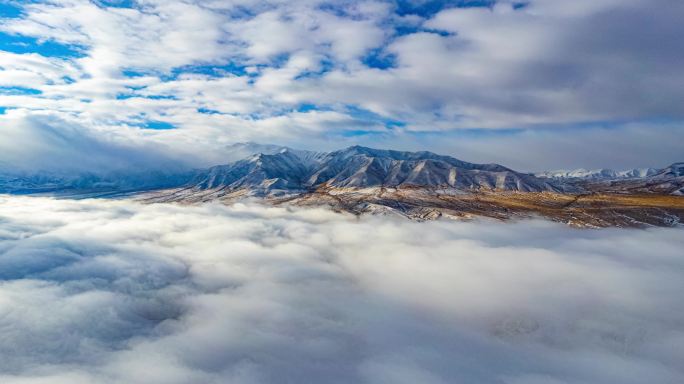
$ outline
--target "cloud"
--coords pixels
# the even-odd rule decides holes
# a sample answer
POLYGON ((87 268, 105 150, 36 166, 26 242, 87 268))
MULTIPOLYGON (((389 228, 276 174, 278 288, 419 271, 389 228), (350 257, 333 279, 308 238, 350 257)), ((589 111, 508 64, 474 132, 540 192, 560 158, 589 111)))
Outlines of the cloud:
MULTIPOLYGON (((291 1, 183 1, 95 2, 72 0, 14 4, 22 10, 2 20, 0 36, 0 87, 14 87, 12 92, 0 92, 0 112, 18 110, 31 114, 48 113, 87 127, 145 126, 150 121, 160 121, 178 127, 173 131, 144 136, 128 130, 118 135, 134 143, 150 140, 184 152, 217 153, 226 143, 244 140, 300 143, 300 148, 319 141, 336 142, 370 132, 379 147, 391 142, 392 135, 452 134, 457 139, 459 130, 522 129, 557 129, 570 139, 584 124, 612 125, 640 123, 656 132, 663 119, 678 127, 673 134, 681 136, 682 63, 682 3, 676 0, 572 1, 533 0, 523 4, 504 0, 496 2, 291 1), (31 88, 31 92, 18 92, 16 87, 31 88)), ((652 144, 644 157, 658 156, 661 148, 652 144)), ((502 133, 495 145, 508 142, 502 133)), ((573 160, 585 159, 575 152, 573 160)), ((642 144, 631 140, 627 146, 642 144)))
POLYGON ((82 382, 103 383, 272 383, 281 382, 442 383, 465 382, 518 384, 549 383, 676 383, 684 377, 680 362, 684 355, 681 250, 683 246, 681 229, 622 230, 577 230, 541 220, 506 224, 490 221, 417 223, 380 217, 357 218, 320 209, 305 210, 249 204, 191 206, 138 204, 128 201, 74 200, 1 196, 0 201, 0 377, 4 383, 82 382))
POLYGON ((161 143, 154 144, 153 140, 130 140, 131 136, 143 137, 139 129, 123 126, 113 131, 106 128, 80 125, 78 119, 64 119, 59 115, 47 113, 27 113, 23 111, 12 111, 4 115, 0 115, 0 124, 4 125, 0 133, 0 172, 13 174, 27 172, 31 173, 43 171, 61 173, 68 175, 81 172, 98 173, 113 171, 137 172, 154 169, 179 170, 200 163, 193 155, 169 148, 161 143))

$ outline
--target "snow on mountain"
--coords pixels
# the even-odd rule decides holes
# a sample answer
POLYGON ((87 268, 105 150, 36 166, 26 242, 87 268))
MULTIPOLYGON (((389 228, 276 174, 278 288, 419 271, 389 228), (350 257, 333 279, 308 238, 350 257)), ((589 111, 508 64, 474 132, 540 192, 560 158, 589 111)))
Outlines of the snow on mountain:
POLYGON ((233 162, 245 159, 257 154, 264 154, 268 155, 277 153, 287 147, 269 144, 261 144, 250 142, 241 142, 226 146, 226 151, 222 156, 225 162, 233 162))
POLYGON ((408 152, 381 150, 358 146, 354 146, 342 150, 326 153, 299 151, 283 148, 276 153, 255 155, 248 159, 212 168, 194 179, 195 187, 199 189, 234 188, 252 188, 265 193, 274 190, 307 190, 322 186, 345 188, 390 187, 406 186, 455 188, 465 190, 494 189, 512 191, 562 191, 564 186, 526 174, 519 173, 497 164, 475 164, 428 152, 408 152))
POLYGON ((652 168, 637 168, 621 171, 617 171, 610 169, 599 169, 589 170, 582 168, 570 171, 564 170, 548 171, 537 173, 534 176, 547 178, 566 179, 607 179, 636 178, 647 177, 656 174, 659 170, 652 168))
POLYGON ((645 189, 646 187, 649 191, 666 192, 675 195, 684 195, 684 162, 680 162, 678 163, 674 163, 651 176, 641 179, 645 189))
POLYGON ((285 148, 273 154, 254 154, 248 158, 224 165, 215 166, 199 173, 189 184, 198 189, 215 189, 222 188, 226 189, 249 188, 254 189, 259 192, 301 189, 305 179, 316 163, 306 156, 300 157, 297 153, 285 148))
POLYGON ((376 149, 359 146, 354 146, 331 152, 297 150, 277 145, 266 145, 247 142, 226 146, 225 163, 205 169, 195 170, 178 169, 117 171, 104 174, 88 173, 66 175, 42 172, 29 174, 0 169, 0 193, 14 193, 103 191, 120 192, 152 190, 171 188, 185 188, 189 194, 194 190, 247 191, 251 194, 262 195, 312 191, 318 188, 394 188, 398 187, 473 191, 578 192, 590 184, 621 188, 616 182, 621 180, 644 191, 666 191, 671 194, 682 189, 684 163, 676 163, 660 171, 649 168, 628 170, 618 172, 606 169, 544 172, 536 175, 517 172, 498 164, 476 164, 429 152, 412 152, 376 149))
POLYGON ((661 170, 652 176, 653 179, 666 178, 679 178, 684 177, 684 162, 677 162, 679 163, 674 163, 667 167, 661 170))
POLYGON ((658 170, 654 168, 635 168, 628 170, 618 172, 618 177, 629 178, 641 178, 651 176, 657 174, 658 170))
POLYGON ((684 195, 684 163, 674 163, 667 167, 657 171, 651 170, 627 171, 619 173, 616 177, 604 178, 595 177, 593 178, 560 178, 552 179, 568 184, 576 184, 590 191, 603 193, 632 194, 663 194, 684 195))
POLYGON ((328 153, 293 149, 285 146, 268 144, 262 144, 250 142, 243 142, 230 145, 226 147, 226 152, 223 159, 228 163, 246 159, 255 155, 261 154, 266 155, 274 155, 283 152, 288 152, 298 157, 303 162, 309 163, 316 162, 328 153))

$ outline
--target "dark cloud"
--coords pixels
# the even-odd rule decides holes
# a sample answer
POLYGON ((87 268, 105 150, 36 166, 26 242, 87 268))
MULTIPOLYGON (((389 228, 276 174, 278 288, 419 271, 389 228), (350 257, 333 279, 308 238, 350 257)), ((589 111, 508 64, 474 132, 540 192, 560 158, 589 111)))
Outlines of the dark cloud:
POLYGON ((6 124, 0 132, 0 173, 29 172, 43 171, 52 172, 87 172, 96 173, 124 170, 130 172, 152 169, 178 170, 198 162, 196 155, 181 151, 174 151, 164 144, 142 139, 142 133, 131 133, 139 136, 139 140, 131 140, 126 131, 137 131, 135 128, 120 127, 116 129, 98 129, 94 127, 85 126, 74 120, 66 120, 50 114, 31 114, 17 113, 5 118, 2 122, 6 124))
POLYGON ((86 200, 80 201, 0 196, 0 377, 3 383, 280 383, 284 382, 439 383, 467 382, 519 384, 548 383, 675 383, 682 380, 684 308, 679 295, 684 290, 681 229, 624 230, 578 230, 539 220, 505 224, 489 221, 420 223, 376 217, 356 218, 323 210, 296 210, 251 205, 186 207, 169 205, 140 205, 127 201, 86 200))

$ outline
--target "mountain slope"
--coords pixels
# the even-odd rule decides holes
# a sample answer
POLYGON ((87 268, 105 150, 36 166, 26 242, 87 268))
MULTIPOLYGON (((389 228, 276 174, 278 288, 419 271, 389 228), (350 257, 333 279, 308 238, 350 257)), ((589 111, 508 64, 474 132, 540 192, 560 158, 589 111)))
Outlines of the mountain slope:
POLYGON ((247 159, 241 160, 225 165, 215 166, 201 172, 191 181, 189 186, 200 190, 211 189, 237 189, 244 188, 253 189, 259 193, 266 193, 272 191, 301 190, 304 181, 314 165, 308 157, 302 158, 297 154, 287 149, 282 149, 274 154, 256 154, 247 159))
POLYGON ((662 193, 677 195, 684 195, 684 162, 672 164, 653 175, 642 179, 637 179, 631 183, 634 184, 633 190, 641 192, 662 193))
POLYGON ((535 192, 569 190, 566 186, 530 175, 517 172, 497 164, 475 164, 428 152, 406 152, 387 150, 380 150, 358 146, 324 154, 315 152, 297 151, 285 148, 273 154, 261 154, 229 164, 211 168, 197 177, 190 186, 198 190, 251 188, 262 194, 272 191, 311 190, 322 186, 340 188, 399 187, 450 188, 464 191, 493 190, 535 192))

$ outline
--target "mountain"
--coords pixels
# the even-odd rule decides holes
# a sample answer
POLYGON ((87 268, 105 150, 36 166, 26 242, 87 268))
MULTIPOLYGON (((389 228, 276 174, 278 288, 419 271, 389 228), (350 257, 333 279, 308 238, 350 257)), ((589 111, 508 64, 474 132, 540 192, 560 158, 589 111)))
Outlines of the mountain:
MULTIPOLYGON (((267 203, 317 207, 326 206, 335 210, 357 214, 384 214, 404 216, 416 220, 426 220, 441 217, 464 219, 480 216, 505 219, 541 216, 577 227, 608 227, 677 226, 684 218, 684 198, 668 195, 669 190, 654 191, 637 195, 614 190, 606 194, 600 189, 614 180, 635 182, 652 179, 663 185, 676 179, 682 171, 674 165, 655 173, 646 169, 611 173, 603 172, 604 177, 578 177, 552 178, 520 173, 498 164, 476 164, 428 152, 404 152, 355 146, 327 153, 292 150, 288 147, 263 147, 265 153, 251 153, 247 158, 201 171, 185 186, 165 191, 156 191, 141 197, 141 201, 195 203, 210 201, 230 203, 249 196, 258 197, 267 203)), ((260 147, 250 144, 242 144, 238 147, 246 152, 258 151, 260 147)))
POLYGON ((649 194, 666 194, 680 196, 684 195, 684 163, 674 163, 646 177, 641 177, 621 179, 591 180, 577 184, 584 188, 596 192, 610 193, 649 194))
POLYGON ((665 179, 674 178, 678 179, 684 177, 684 162, 677 162, 679 163, 674 163, 658 172, 658 173, 652 176, 652 179, 665 179))
POLYGON ((345 149, 328 153, 298 151, 283 147, 276 152, 276 148, 268 154, 259 153, 248 158, 225 165, 213 167, 201 173, 192 181, 191 186, 197 190, 216 189, 234 190, 241 188, 251 189, 257 194, 282 193, 290 191, 305 191, 323 187, 348 188, 396 187, 449 188, 465 191, 489 190, 539 192, 546 191, 559 192, 572 188, 527 174, 517 172, 497 164, 475 164, 428 152, 407 152, 388 150, 381 150, 358 146, 354 146, 345 149))
POLYGON ((601 179, 605 180, 612 179, 635 178, 639 178, 651 176, 659 172, 658 170, 653 168, 637 168, 621 171, 617 171, 610 169, 599 169, 589 170, 581 168, 572 171, 562 170, 541 172, 534 175, 538 177, 561 179, 601 179))
POLYGON ((258 198, 264 203, 309 206, 327 206, 335 210, 360 214, 391 214, 421 220, 443 217, 463 219, 479 216, 506 219, 540 216, 580 227, 632 226, 676 226, 684 219, 684 163, 676 163, 660 170, 638 169, 618 172, 604 169, 549 172, 536 175, 518 172, 499 164, 477 164, 429 152, 409 152, 354 146, 331 152, 302 151, 282 146, 251 143, 238 143, 225 148, 226 163, 207 168, 191 170, 170 167, 163 170, 137 170, 100 173, 63 174, 42 172, 30 173, 13 171, 9 166, 0 166, 0 193, 47 193, 73 197, 134 196, 137 200, 148 203, 163 202, 196 203, 211 201, 230 203, 247 197, 258 198))
POLYGON ((195 171, 182 170, 178 169, 162 170, 157 169, 125 171, 121 170, 102 173, 71 173, 41 172, 29 173, 24 171, 15 172, 7 168, 0 170, 0 193, 21 194, 50 193, 64 195, 109 195, 113 193, 124 193, 177 187, 187 183, 195 176, 195 171))
POLYGON ((283 147, 279 152, 272 154, 265 154, 261 153, 253 155, 248 158, 224 165, 215 166, 200 172, 188 185, 198 189, 231 189, 248 188, 263 194, 273 191, 298 190, 302 189, 307 177, 317 162, 312 160, 303 153, 297 153, 283 147))
POLYGON ((256 154, 275 154, 288 147, 270 144, 263 144, 251 142, 239 142, 226 146, 223 157, 226 162, 232 162, 244 159, 256 154))
POLYGON ((647 177, 657 174, 658 170, 654 168, 635 168, 628 170, 618 172, 618 177, 627 178, 636 178, 647 177))
POLYGON ((670 194, 681 196, 684 196, 684 161, 679 163, 675 163, 664 169, 655 175, 651 176, 647 181, 656 185, 659 189, 669 191, 670 194))
POLYGON ((242 142, 226 146, 223 158, 224 158, 225 164, 246 159, 258 154, 269 155, 274 155, 284 151, 290 152, 299 158, 302 162, 311 162, 327 154, 326 153, 293 149, 285 146, 268 144, 262 144, 250 142, 242 142))

